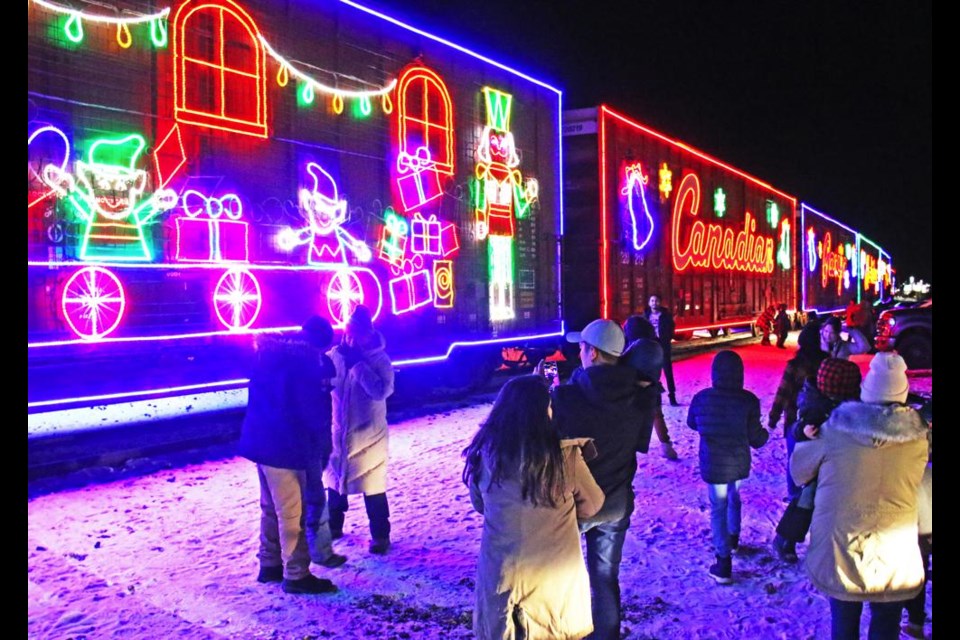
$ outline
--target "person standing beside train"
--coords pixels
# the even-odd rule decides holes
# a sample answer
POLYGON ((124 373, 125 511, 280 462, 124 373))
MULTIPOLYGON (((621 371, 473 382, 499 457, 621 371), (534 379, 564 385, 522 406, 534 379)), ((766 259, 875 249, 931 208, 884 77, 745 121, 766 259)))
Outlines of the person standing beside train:
POLYGON ((330 527, 334 538, 341 537, 350 494, 363 494, 372 540, 368 548, 371 553, 384 555, 389 548, 391 530, 386 492, 388 451, 388 429, 386 413, 386 399, 394 392, 394 371, 389 357, 386 353, 384 336, 374 328, 371 311, 363 305, 356 307, 346 325, 342 342, 329 352, 337 371, 333 383, 333 448, 325 478, 329 491, 330 527))
POLYGON ((648 306, 643 316, 650 321, 656 331, 657 337, 663 350, 663 371, 666 379, 669 401, 671 406, 679 406, 676 397, 676 386, 672 366, 672 342, 675 331, 675 325, 672 313, 666 308, 661 306, 661 296, 653 293, 648 300, 648 306))
POLYGON ((553 417, 561 438, 593 438, 598 454, 586 463, 605 496, 603 508, 591 518, 579 520, 580 532, 586 537, 586 561, 592 594, 593 640, 619 640, 621 609, 619 574, 623 548, 635 501, 632 483, 637 470, 637 451, 645 451, 648 446, 659 389, 655 384, 640 387, 636 370, 618 362, 626 346, 625 334, 617 323, 608 319, 598 319, 588 324, 582 331, 568 333, 565 340, 579 344, 580 367, 575 370, 568 381, 552 388, 553 417))

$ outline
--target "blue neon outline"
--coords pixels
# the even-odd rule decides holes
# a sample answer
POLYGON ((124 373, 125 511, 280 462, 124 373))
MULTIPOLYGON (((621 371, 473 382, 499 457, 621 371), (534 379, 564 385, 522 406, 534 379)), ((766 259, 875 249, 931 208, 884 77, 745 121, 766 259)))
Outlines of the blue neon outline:
MULTIPOLYGON (((861 234, 857 231, 846 225, 802 202, 800 203, 801 225, 803 232, 803 237, 802 244, 803 250, 801 256, 805 261, 807 257, 806 240, 806 223, 805 216, 807 210, 829 221, 854 234, 857 241, 857 258, 859 262, 859 239, 861 234)), ((804 268, 801 272, 804 275, 801 277, 802 295, 802 303, 803 311, 806 312, 812 309, 820 313, 832 313, 843 310, 843 307, 832 310, 820 310, 815 307, 808 307, 807 300, 806 275, 805 263, 804 268)), ((859 297, 859 274, 857 277, 857 287, 859 297)))
POLYGON ((84 402, 90 402, 97 404, 104 400, 113 400, 150 395, 164 394, 172 397, 172 392, 188 391, 213 388, 214 387, 224 387, 231 385, 238 389, 249 383, 249 379, 244 378, 223 381, 154 389, 92 396, 77 397, 65 399, 28 402, 28 408, 32 408, 84 402))

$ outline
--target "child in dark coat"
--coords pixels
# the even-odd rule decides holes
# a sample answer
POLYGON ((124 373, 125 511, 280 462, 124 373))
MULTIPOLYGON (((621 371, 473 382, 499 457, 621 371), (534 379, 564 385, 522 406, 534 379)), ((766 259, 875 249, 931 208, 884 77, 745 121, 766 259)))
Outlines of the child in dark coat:
MULTIPOLYGON (((786 428, 795 442, 807 441, 817 436, 820 427, 827 419, 834 408, 844 401, 859 399, 862 376, 859 366, 847 360, 836 358, 826 358, 820 364, 815 383, 812 379, 806 381, 798 396, 798 419, 786 428)), ((777 534, 774 540, 774 547, 782 561, 797 563, 796 544, 803 541, 809 528, 812 516, 816 486, 816 479, 804 486, 791 501, 777 526, 777 534)))
POLYGON ((779 348, 785 349, 785 343, 790 331, 791 321, 787 311, 787 305, 782 302, 779 306, 779 310, 775 320, 775 330, 777 337, 777 342, 776 346, 779 348))
POLYGON ((749 476, 751 463, 751 448, 759 448, 767 442, 770 433, 761 425, 759 399, 755 394, 743 388, 744 368, 742 358, 734 351, 722 350, 715 357, 712 364, 712 387, 699 391, 692 400, 686 423, 700 434, 699 457, 701 477, 708 484, 708 495, 711 506, 711 525, 716 561, 709 569, 710 576, 722 585, 731 583, 732 565, 731 552, 738 548, 741 522, 741 504, 739 492, 741 481, 749 476))

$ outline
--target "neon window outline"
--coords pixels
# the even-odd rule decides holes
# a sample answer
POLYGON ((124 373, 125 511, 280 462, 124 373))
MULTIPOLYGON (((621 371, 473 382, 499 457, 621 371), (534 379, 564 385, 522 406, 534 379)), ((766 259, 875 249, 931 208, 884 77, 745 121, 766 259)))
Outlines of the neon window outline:
POLYGON ((173 19, 174 33, 174 114, 177 121, 192 125, 205 126, 241 134, 264 138, 268 137, 266 86, 266 59, 257 25, 247 12, 231 0, 218 0, 212 3, 201 0, 186 0, 177 9, 173 19), (253 50, 253 69, 233 69, 226 66, 224 25, 228 15, 249 35, 249 43, 253 50), (187 103, 188 62, 194 68, 203 68, 217 72, 212 75, 220 89, 211 88, 215 105, 219 104, 220 112, 195 109, 187 103), (214 26, 214 60, 190 56, 184 49, 186 45, 188 25, 200 12, 212 13, 214 26), (256 87, 256 103, 255 114, 252 120, 226 115, 228 78, 253 80, 256 87))
POLYGON ((399 135, 398 153, 404 153, 415 157, 418 147, 426 146, 437 170, 447 175, 453 175, 455 162, 454 145, 453 106, 449 92, 444 81, 436 72, 422 65, 412 65, 404 69, 397 82, 398 107, 396 110, 399 135), (419 114, 411 113, 408 103, 409 91, 422 91, 421 99, 421 110, 419 114), (410 140, 408 129, 415 129, 423 133, 420 139, 410 140), (430 113, 431 103, 436 104, 441 112, 437 114, 430 113))

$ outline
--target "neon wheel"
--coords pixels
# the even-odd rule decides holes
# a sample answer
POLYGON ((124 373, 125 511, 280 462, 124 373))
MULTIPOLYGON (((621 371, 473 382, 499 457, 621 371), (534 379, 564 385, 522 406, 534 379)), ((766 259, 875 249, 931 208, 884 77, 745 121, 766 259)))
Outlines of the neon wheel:
POLYGON ((245 329, 251 326, 258 316, 262 305, 262 300, 260 286, 256 279, 250 272, 240 269, 232 269, 223 274, 215 287, 214 296, 214 308, 221 323, 230 330, 238 330, 245 329))
POLYGON ((339 270, 331 279, 327 288, 327 305, 330 316, 334 323, 335 328, 340 328, 345 325, 353 310, 356 306, 362 304, 364 299, 362 283, 356 273, 348 270, 339 270))
POLYGON ((98 267, 88 267, 80 270, 70 277, 64 286, 61 300, 63 317, 76 335, 85 340, 99 340, 114 331, 122 319, 125 308, 125 295, 119 279, 108 270, 98 267))

